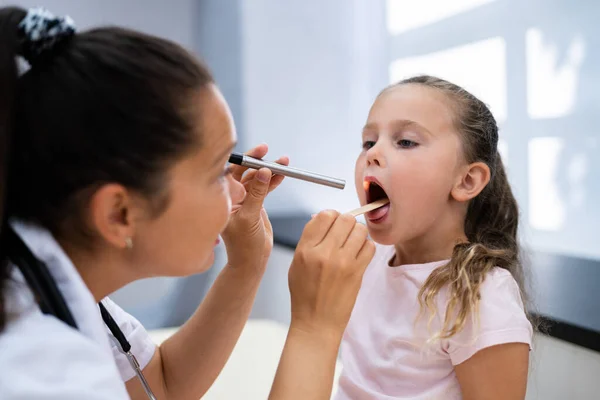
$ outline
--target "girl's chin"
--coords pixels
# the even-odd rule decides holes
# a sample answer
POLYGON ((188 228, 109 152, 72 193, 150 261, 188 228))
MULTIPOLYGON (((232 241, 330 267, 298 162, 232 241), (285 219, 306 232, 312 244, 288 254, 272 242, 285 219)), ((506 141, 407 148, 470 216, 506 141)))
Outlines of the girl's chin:
POLYGON ((380 245, 394 245, 398 242, 397 238, 393 237, 390 232, 372 231, 374 230, 369 229, 369 235, 372 240, 376 243, 380 245))

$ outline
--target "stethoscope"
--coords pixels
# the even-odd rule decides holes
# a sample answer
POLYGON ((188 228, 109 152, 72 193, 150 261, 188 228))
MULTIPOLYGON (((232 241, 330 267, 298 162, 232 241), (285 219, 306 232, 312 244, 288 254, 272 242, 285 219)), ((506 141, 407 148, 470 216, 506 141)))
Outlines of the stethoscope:
MULTIPOLYGON (((4 230, 6 248, 8 252, 8 257, 12 263, 18 267, 23 275, 28 285, 36 297, 42 313, 54 316, 73 328, 78 329, 77 325, 64 299, 46 265, 35 257, 26 245, 10 227, 6 226, 4 230)), ((152 391, 141 370, 140 366, 135 357, 131 352, 131 346, 123 333, 102 303, 98 303, 102 318, 114 337, 119 342, 120 350, 127 358, 150 400, 157 400, 152 391)))

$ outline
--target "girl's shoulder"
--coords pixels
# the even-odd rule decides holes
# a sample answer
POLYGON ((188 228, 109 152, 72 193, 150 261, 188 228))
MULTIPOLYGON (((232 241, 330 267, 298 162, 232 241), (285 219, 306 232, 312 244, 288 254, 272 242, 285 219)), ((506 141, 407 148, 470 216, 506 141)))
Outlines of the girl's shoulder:
MULTIPOLYGON (((497 267, 490 271, 485 278, 479 289, 479 299, 476 316, 474 312, 468 317, 463 330, 445 341, 445 349, 449 353, 454 365, 458 364, 466 360, 483 348, 506 343, 524 343, 531 346, 533 335, 533 328, 527 316, 522 296, 517 282, 509 271, 497 267)), ((440 292, 439 305, 446 304, 450 297, 448 289, 440 292)))

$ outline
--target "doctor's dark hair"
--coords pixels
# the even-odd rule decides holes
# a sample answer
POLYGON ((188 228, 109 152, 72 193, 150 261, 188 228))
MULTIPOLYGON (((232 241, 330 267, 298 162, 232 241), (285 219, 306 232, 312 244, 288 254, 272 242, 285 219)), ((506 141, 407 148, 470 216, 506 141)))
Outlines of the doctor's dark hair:
POLYGON ((168 189, 165 176, 169 167, 201 144, 194 132, 198 115, 197 95, 214 81, 204 65, 179 45, 156 37, 117 27, 100 28, 74 34, 49 48, 45 45, 40 54, 31 53, 31 46, 25 46, 19 24, 28 15, 26 10, 14 7, 0 8, 0 182, 0 219, 3 223, 0 238, 0 331, 6 323, 5 298, 6 283, 11 274, 3 238, 8 219, 13 217, 40 224, 59 237, 73 223, 80 225, 78 219, 85 207, 89 196, 102 184, 117 183, 148 198, 158 214, 166 205, 168 189), (19 55, 31 61, 31 67, 19 77, 19 55))

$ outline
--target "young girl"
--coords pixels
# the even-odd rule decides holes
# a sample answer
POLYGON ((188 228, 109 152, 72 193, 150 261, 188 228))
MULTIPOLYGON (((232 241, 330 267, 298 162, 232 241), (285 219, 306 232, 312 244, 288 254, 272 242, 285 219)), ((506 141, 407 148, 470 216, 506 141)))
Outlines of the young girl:
POLYGON ((521 399, 525 397, 532 327, 526 315, 522 299, 521 265, 517 240, 518 209, 497 150, 498 130, 495 119, 484 103, 460 87, 435 77, 419 76, 388 87, 378 97, 372 107, 362 134, 363 149, 356 163, 356 185, 361 205, 387 196, 389 204, 366 215, 370 236, 378 243, 376 254, 365 274, 360 293, 344 337, 342 348, 343 370, 336 399, 521 399))

